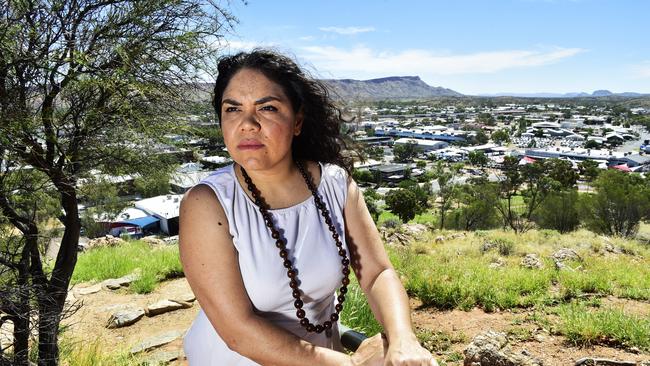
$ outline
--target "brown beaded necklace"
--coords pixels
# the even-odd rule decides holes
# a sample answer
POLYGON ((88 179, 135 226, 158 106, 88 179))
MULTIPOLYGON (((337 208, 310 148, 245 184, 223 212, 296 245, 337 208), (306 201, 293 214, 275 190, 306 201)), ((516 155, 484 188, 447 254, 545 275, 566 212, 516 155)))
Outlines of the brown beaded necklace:
POLYGON ((243 167, 240 168, 248 189, 253 197, 255 203, 258 207, 267 226, 271 232, 271 237, 276 240, 275 244, 279 250, 279 255, 283 260, 283 264, 287 271, 287 275, 290 279, 289 285, 292 290, 292 295, 295 300, 294 305, 297 310, 296 315, 300 320, 300 324, 309 332, 314 332, 319 333, 326 331, 327 337, 331 336, 332 323, 339 319, 339 314, 342 310, 350 274, 349 266, 350 262, 345 250, 327 209, 311 179, 301 163, 296 161, 298 169, 305 181, 314 198, 315 206, 320 210, 336 244, 343 268, 342 271, 343 274, 342 285, 339 289, 338 302, 335 306, 335 312, 330 315, 330 320, 326 321, 322 324, 318 324, 314 325, 306 316, 301 298, 301 292, 298 285, 297 277, 297 273, 291 260, 288 259, 288 252, 286 249, 286 240, 280 236, 279 230, 275 227, 272 216, 260 193, 243 167))

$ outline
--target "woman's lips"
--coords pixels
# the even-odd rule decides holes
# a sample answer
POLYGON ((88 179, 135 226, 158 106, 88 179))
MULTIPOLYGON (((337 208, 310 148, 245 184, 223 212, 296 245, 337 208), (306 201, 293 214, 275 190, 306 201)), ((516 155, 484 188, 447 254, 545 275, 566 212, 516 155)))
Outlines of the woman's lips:
POLYGON ((255 150, 260 149, 265 146, 261 143, 257 141, 245 141, 236 146, 238 147, 237 148, 241 150, 255 150))

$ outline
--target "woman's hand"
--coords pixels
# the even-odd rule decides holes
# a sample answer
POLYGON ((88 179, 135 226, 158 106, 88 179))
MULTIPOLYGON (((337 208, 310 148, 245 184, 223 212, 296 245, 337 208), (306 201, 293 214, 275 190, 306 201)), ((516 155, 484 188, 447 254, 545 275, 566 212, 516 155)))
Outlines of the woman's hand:
POLYGON ((352 365, 357 366, 383 366, 385 363, 384 358, 388 344, 381 334, 376 334, 375 336, 368 338, 362 342, 357 350, 351 357, 352 365))
POLYGON ((411 337, 403 338, 399 338, 389 344, 385 357, 385 365, 396 366, 438 366, 437 362, 430 352, 423 348, 419 343, 416 337, 414 335, 411 337))

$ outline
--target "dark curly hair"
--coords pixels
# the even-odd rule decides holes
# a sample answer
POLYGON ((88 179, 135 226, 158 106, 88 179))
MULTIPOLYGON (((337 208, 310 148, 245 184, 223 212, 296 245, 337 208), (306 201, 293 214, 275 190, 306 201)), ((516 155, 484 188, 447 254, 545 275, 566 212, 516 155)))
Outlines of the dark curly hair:
POLYGON ((340 132, 341 123, 344 122, 340 111, 330 99, 328 91, 321 82, 310 77, 290 58, 270 50, 256 49, 250 52, 242 52, 234 55, 221 58, 218 64, 218 74, 214 91, 213 105, 221 124, 221 105, 223 94, 232 77, 240 70, 246 68, 258 71, 274 82, 281 86, 285 94, 289 99, 295 114, 302 109, 304 117, 301 133, 292 140, 292 155, 295 160, 309 160, 335 164, 343 168, 350 174, 352 162, 342 156, 341 151, 346 145, 340 132))

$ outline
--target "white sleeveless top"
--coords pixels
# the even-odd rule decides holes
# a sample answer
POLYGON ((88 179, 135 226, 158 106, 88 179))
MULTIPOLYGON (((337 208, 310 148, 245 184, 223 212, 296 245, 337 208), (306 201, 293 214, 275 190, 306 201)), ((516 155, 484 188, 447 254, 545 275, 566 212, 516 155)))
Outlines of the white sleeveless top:
MULTIPOLYGON (((238 256, 239 266, 246 290, 256 313, 276 325, 315 345, 341 350, 337 323, 333 324, 331 338, 324 333, 309 333, 299 324, 288 278, 277 248, 258 208, 248 196, 236 178, 233 164, 217 170, 197 184, 207 184, 213 189, 225 212, 238 256)), ((342 285, 341 260, 330 232, 311 195, 307 200, 287 208, 270 210, 276 226, 286 240, 286 248, 297 272, 306 316, 313 324, 323 324, 335 310, 336 296, 335 291, 342 285)), ((190 366, 243 365, 258 365, 251 360, 229 349, 201 309, 184 338, 184 349, 190 366)), ((343 214, 347 193, 347 175, 344 169, 336 165, 319 163, 321 170, 321 179, 317 190, 325 203, 345 249, 349 253, 345 239, 343 214)))

